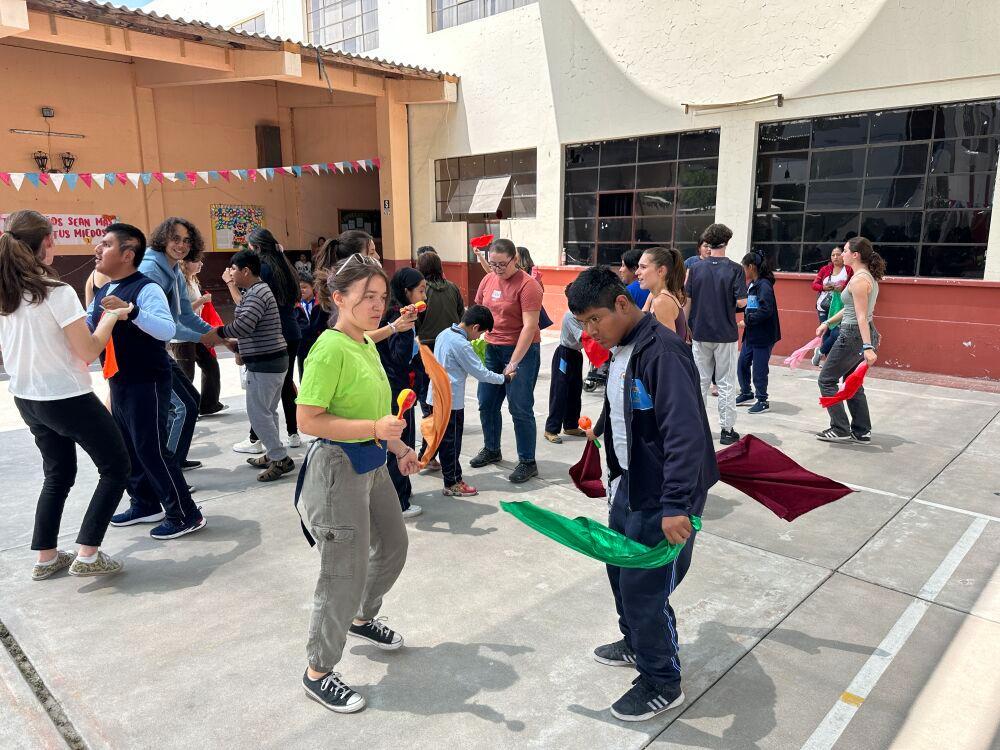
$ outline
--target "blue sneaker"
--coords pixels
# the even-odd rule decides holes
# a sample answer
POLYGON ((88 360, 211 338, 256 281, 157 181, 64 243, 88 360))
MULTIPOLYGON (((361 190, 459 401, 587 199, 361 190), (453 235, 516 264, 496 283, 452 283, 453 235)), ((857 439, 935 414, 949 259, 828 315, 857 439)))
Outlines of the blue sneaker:
POLYGON ((751 414, 758 414, 763 413, 769 410, 769 401, 762 401, 758 400, 754 405, 749 408, 748 413, 751 414))
POLYGON ((162 509, 158 508, 154 509, 130 505, 126 511, 117 514, 112 517, 110 524, 117 527, 122 527, 146 523, 157 523, 161 521, 165 518, 165 514, 162 509))
POLYGON ((750 402, 754 401, 755 397, 752 393, 745 393, 737 396, 734 403, 738 406, 744 405, 750 402))
POLYGON ((172 519, 167 519, 151 530, 150 535, 153 539, 166 540, 177 538, 200 530, 206 526, 207 521, 200 513, 198 516, 187 521, 183 522, 178 522, 172 519))

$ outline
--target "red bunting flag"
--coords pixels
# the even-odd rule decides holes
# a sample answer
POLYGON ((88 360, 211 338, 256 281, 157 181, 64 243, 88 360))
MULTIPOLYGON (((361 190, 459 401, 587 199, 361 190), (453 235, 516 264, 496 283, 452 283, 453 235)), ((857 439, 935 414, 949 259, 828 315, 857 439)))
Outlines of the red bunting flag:
POLYGON ((164 174, 161 172, 156 171, 158 172, 153 172, 153 176, 157 181, 158 183, 162 184, 164 179, 164 174))
POLYGON ((377 169, 381 169, 381 159, 377 157, 372 160, 372 161, 374 165, 377 169))
POLYGON ((12 186, 12 184, 9 173, 5 172, 0 172, 0 181, 9 186, 12 186))
POLYGON ((39 180, 42 185, 49 185, 49 179, 48 174, 43 172, 39 174, 39 180))
POLYGON ((255 181, 258 176, 258 170, 254 169, 248 169, 247 172, 248 177, 251 181, 255 181))
POLYGON ((188 181, 193 185, 197 185, 197 172, 189 171, 184 173, 188 181))
POLYGON ((228 170, 218 170, 219 175, 226 181, 229 182, 230 180, 230 171, 228 170))
POLYGON ((123 173, 116 173, 116 177, 118 182, 124 185, 128 182, 128 178, 126 173, 122 172, 123 173))
POLYGON ((89 188, 91 188, 93 183, 92 173, 80 173, 79 176, 80 180, 89 188))

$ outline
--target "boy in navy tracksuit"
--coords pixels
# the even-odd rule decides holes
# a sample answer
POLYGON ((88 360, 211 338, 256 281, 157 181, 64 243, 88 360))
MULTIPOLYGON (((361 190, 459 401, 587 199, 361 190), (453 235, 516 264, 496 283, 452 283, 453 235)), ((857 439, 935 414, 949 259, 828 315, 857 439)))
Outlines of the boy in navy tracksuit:
POLYGON ((314 278, 311 273, 303 272, 299 274, 301 298, 300 304, 295 309, 297 322, 302 335, 297 354, 300 382, 303 376, 305 361, 309 351, 318 338, 329 326, 329 313, 323 309, 315 295, 314 278))
POLYGON ((743 343, 737 363, 737 370, 740 392, 736 399, 737 406, 756 401, 748 410, 751 415, 769 411, 768 391, 769 369, 769 359, 774 346, 781 338, 778 310, 774 290, 775 279, 767 258, 757 251, 750 251, 741 259, 749 286, 746 307, 744 313, 744 327, 743 343), (751 375, 753 387, 756 393, 751 390, 751 375))
POLYGON ((710 430, 700 390, 700 378, 690 349, 679 336, 639 310, 618 276, 606 266, 584 270, 570 288, 569 308, 596 342, 613 351, 606 391, 604 436, 610 480, 610 528, 652 548, 665 539, 686 545, 672 564, 654 570, 607 567, 623 639, 597 648, 594 653, 598 662, 615 666, 635 666, 639 673, 632 686, 611 708, 613 716, 625 721, 642 721, 683 703, 676 622, 668 597, 685 575, 690 564, 695 534, 688 517, 702 514, 709 489, 719 478, 710 430))

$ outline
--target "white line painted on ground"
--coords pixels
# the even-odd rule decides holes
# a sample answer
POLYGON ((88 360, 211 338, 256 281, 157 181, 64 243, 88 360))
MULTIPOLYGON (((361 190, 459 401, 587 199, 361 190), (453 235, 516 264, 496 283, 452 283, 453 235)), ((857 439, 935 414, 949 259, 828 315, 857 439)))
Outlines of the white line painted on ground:
POLYGON ((987 526, 988 520, 976 518, 970 525, 921 589, 917 597, 905 610, 817 728, 803 746, 803 750, 828 750, 834 746, 860 707, 868 697, 881 677, 907 641, 934 600, 987 526))
POLYGON ((1000 522, 1000 517, 955 507, 921 499, 914 499, 913 502, 932 507, 974 517, 984 519, 988 521, 995 521, 1000 522))
POLYGON ((897 494, 892 492, 844 482, 844 484, 854 490, 867 492, 875 494, 906 500, 910 500, 909 496, 897 494))

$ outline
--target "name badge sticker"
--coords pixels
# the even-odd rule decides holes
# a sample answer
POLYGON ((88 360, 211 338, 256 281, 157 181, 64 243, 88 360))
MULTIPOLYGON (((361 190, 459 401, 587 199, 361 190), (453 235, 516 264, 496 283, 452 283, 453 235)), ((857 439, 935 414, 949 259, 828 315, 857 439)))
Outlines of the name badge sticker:
POLYGON ((494 300, 498 300, 501 298, 502 294, 500 290, 495 290, 492 292, 491 299, 494 300))
POLYGON ((641 411, 653 409, 653 401, 643 383, 638 379, 633 379, 630 391, 632 409, 641 411))

